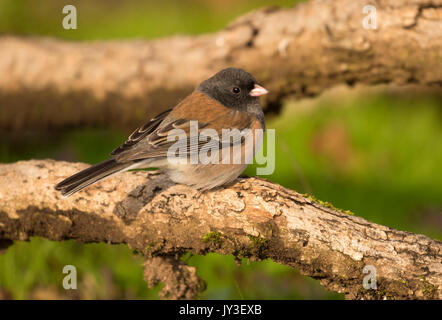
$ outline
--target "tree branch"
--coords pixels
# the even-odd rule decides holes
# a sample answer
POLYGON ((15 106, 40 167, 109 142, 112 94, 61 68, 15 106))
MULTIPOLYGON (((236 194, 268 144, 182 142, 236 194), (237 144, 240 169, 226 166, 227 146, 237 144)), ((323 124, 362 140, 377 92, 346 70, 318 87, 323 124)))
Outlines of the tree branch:
POLYGON ((56 183, 87 165, 77 163, 32 160, 0 165, 0 241, 26 240, 31 236, 39 236, 54 240, 74 239, 81 242, 125 243, 147 256, 145 278, 152 285, 159 281, 166 281, 164 297, 179 298, 194 296, 202 287, 193 270, 174 260, 184 253, 204 254, 214 252, 259 260, 270 258, 275 262, 296 268, 303 274, 320 280, 321 284, 330 290, 345 293, 347 298, 442 299, 442 243, 424 236, 396 230, 369 222, 361 218, 324 205, 278 185, 258 178, 239 179, 228 187, 201 194, 187 187, 173 184, 160 172, 127 172, 105 180, 67 199, 63 199, 53 188, 56 183), (377 271, 377 290, 365 290, 362 285, 364 276, 363 267, 372 264, 377 271), (159 273, 158 268, 163 268, 168 274, 159 273))
POLYGON ((289 9, 270 8, 258 10, 239 18, 222 31, 212 34, 191 37, 182 36, 153 41, 142 40, 76 43, 52 39, 8 36, 0 36, 0 103, 2 110, 0 117, 0 129, 53 128, 69 125, 106 125, 110 124, 136 126, 149 117, 173 105, 194 89, 199 82, 226 66, 244 67, 271 91, 264 104, 267 111, 278 111, 283 99, 292 96, 298 97, 313 96, 337 84, 417 83, 422 85, 440 87, 442 83, 442 28, 442 0, 376 0, 377 30, 366 30, 361 26, 364 18, 363 7, 371 3, 364 0, 336 0, 332 1, 310 1, 289 9))

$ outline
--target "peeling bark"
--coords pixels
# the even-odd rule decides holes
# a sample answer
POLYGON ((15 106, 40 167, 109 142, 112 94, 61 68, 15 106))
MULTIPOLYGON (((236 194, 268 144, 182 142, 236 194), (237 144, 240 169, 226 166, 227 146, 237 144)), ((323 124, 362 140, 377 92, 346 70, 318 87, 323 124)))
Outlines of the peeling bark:
POLYGON ((78 163, 57 162, 52 160, 34 160, 0 165, 0 241, 27 240, 31 236, 40 236, 56 241, 71 239, 81 242, 125 243, 146 255, 145 279, 152 285, 159 281, 166 281, 163 297, 176 298, 189 298, 196 295, 202 285, 192 269, 175 260, 184 253, 204 254, 211 252, 234 255, 237 259, 245 257, 254 260, 271 258, 275 262, 296 268, 303 274, 320 280, 321 284, 330 290, 345 293, 348 299, 442 299, 442 243, 424 236, 396 230, 370 222, 328 206, 324 206, 309 198, 270 182, 256 178, 238 179, 229 186, 202 194, 185 186, 172 184, 161 172, 126 172, 98 183, 65 200, 53 189, 56 183, 86 166, 78 163), (361 285, 364 277, 363 268, 367 265, 375 266, 377 273, 377 290, 367 290, 361 285), (161 269, 168 273, 161 274, 161 269))
POLYGON ((164 284, 164 286, 159 293, 160 299, 191 299, 196 297, 199 292, 205 289, 205 283, 196 274, 195 267, 185 265, 185 263, 174 257, 165 257, 157 256, 146 259, 144 266, 144 278, 151 289, 160 282, 164 284))
POLYGON ((442 0, 381 0, 373 2, 362 0, 317 1, 299 4, 292 8, 268 8, 255 11, 239 18, 222 31, 212 34, 197 36, 182 36, 153 41, 136 40, 124 41, 71 42, 45 38, 0 36, 0 128, 5 130, 29 128, 42 129, 84 125, 114 125, 134 127, 155 114, 174 105, 204 79, 227 66, 243 67, 251 73, 271 92, 265 99, 265 110, 277 112, 284 98, 313 96, 337 84, 366 84, 393 83, 401 85, 412 83, 440 88, 442 84, 442 0), (372 3, 377 9, 377 30, 366 30, 361 26, 364 18, 363 7, 372 3))

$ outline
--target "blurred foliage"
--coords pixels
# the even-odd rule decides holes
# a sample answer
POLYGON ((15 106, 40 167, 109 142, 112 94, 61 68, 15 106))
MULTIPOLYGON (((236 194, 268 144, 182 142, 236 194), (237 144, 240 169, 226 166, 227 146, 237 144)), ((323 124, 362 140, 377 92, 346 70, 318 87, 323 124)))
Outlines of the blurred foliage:
MULTIPOLYGON (((374 222, 400 229, 425 234, 438 239, 442 239, 442 125, 442 97, 424 93, 392 94, 383 90, 370 90, 364 93, 359 90, 347 90, 343 92, 326 94, 318 99, 287 103, 282 114, 278 118, 267 119, 267 128, 276 128, 276 172, 267 178, 302 193, 308 193, 374 222)), ((47 35, 76 40, 145 37, 150 38, 175 34, 192 34, 215 31, 223 27, 235 17, 265 4, 291 5, 297 1, 203 0, 183 1, 174 0, 164 1, 69 1, 78 9, 78 30, 68 31, 61 28, 63 4, 58 0, 46 0, 44 5, 37 1, 13 0, 0 0, 0 32, 47 35)), ((149 290, 142 278, 142 258, 123 245, 91 244, 82 245, 73 241, 53 242, 33 237, 29 243, 17 242, 0 257, 0 297, 24 298, 123 299, 155 299, 160 286, 149 290), (63 267, 70 264, 76 265, 78 274, 78 290, 68 291, 61 289, 63 267)), ((267 261, 259 262, 242 261, 239 268, 231 257, 212 254, 203 257, 188 255, 182 258, 188 263, 197 267, 197 274, 208 282, 207 289, 199 298, 222 299, 320 299, 343 298, 342 295, 325 291, 315 280, 301 276, 296 270, 267 261)), ((0 162, 49 158, 96 163, 107 157, 109 152, 126 138, 127 133, 103 128, 85 128, 55 132, 27 132, 5 135, 6 139, 0 140, 0 162)), ((245 173, 255 176, 255 166, 250 166, 245 173)))
POLYGON ((76 299, 135 299, 141 297, 149 299, 158 298, 157 292, 159 287, 150 291, 143 279, 142 258, 133 254, 126 245, 117 245, 93 244, 81 245, 73 241, 53 242, 38 238, 32 238, 29 243, 17 242, 0 258, 0 288, 8 292, 16 299, 35 298, 51 299, 55 298, 76 299), (78 290, 63 290, 61 284, 65 276, 62 272, 65 265, 74 265, 77 270, 77 284, 78 290))
POLYGON ((177 34, 197 34, 217 31, 225 26, 235 18, 253 9, 269 5, 290 6, 302 1, 296 0, 171 0, 164 1, 150 0, 145 1, 133 0, 120 1, 116 0, 73 0, 65 2, 58 0, 45 0, 43 6, 40 1, 24 0, 0 0, 0 32, 19 34, 49 35, 67 39, 80 40, 120 38, 125 39, 141 37, 146 38, 152 38, 177 34), (67 14, 62 13, 63 6, 73 4, 77 10, 77 30, 66 30, 62 28, 62 19, 67 14))

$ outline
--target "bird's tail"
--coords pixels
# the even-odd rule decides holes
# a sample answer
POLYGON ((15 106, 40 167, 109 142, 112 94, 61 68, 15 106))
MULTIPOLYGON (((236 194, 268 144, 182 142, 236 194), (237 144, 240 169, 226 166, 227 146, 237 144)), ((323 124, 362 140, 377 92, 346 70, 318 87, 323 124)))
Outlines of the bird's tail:
POLYGON ((119 163, 113 159, 109 159, 102 162, 92 166, 69 177, 56 185, 55 189, 60 191, 64 197, 68 197, 73 194, 92 184, 109 176, 118 172, 128 170, 133 163, 119 163))

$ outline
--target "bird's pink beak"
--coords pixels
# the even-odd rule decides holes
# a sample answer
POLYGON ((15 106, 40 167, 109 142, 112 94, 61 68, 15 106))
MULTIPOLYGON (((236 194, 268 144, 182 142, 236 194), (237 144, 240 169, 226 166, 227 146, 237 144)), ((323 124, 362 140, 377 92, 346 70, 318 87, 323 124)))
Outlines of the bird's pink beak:
POLYGON ((263 87, 256 84, 255 83, 254 90, 253 88, 248 95, 256 97, 264 95, 268 93, 268 90, 263 87))

